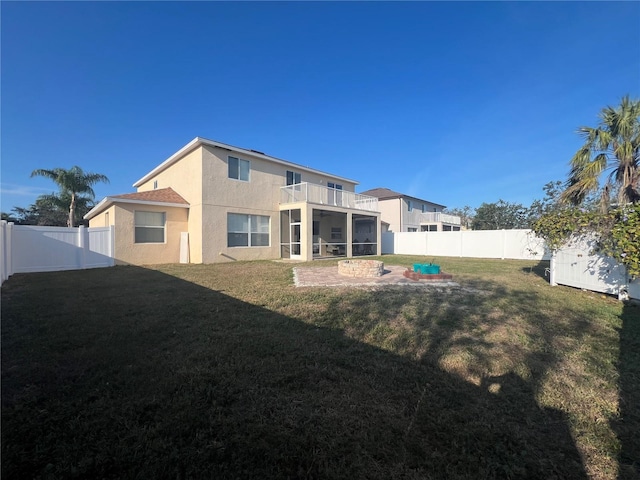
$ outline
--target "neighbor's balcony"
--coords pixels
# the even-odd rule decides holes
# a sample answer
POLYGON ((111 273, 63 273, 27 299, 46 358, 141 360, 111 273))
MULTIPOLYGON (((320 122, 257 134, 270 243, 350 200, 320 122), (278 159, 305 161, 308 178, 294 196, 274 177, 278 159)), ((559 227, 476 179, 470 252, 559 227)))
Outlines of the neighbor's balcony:
POLYGON ((461 218, 458 216, 443 213, 439 212, 424 212, 409 212, 408 217, 405 221, 409 223, 416 224, 423 224, 442 223, 454 225, 461 225, 461 218))
POLYGON ((304 183, 281 187, 281 204, 286 204, 303 202, 361 210, 378 212, 378 198, 359 194, 352 192, 341 190, 304 182, 304 183))

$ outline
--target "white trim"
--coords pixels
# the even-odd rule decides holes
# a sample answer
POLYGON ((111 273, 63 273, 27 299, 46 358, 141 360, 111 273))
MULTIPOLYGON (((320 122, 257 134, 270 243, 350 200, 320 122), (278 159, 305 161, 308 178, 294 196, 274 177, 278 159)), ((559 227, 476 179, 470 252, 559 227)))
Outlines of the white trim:
POLYGON ((164 170, 175 163, 188 153, 201 145, 216 147, 254 157, 289 167, 297 168, 307 172, 335 178, 348 183, 359 184, 359 182, 343 177, 338 176, 290 162, 253 151, 206 139, 200 137, 196 137, 190 142, 175 153, 166 160, 133 184, 133 187, 138 187, 145 183, 164 170))
POLYGON ((97 215, 97 214, 106 209, 115 203, 124 203, 144 205, 161 206, 190 209, 190 204, 174 203, 158 201, 141 200, 113 197, 105 197, 84 216, 82 219, 89 220, 97 215))

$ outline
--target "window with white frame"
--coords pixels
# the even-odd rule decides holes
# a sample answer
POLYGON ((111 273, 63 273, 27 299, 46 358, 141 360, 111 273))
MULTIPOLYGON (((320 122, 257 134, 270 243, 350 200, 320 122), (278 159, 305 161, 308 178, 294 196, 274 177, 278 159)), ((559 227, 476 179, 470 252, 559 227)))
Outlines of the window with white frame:
POLYGON ((342 193, 343 187, 341 184, 337 184, 333 182, 327 182, 328 192, 328 200, 329 204, 341 206, 342 204, 342 193))
POLYGON ((421 207, 422 213, 425 213, 427 209, 426 205, 424 204, 422 204, 421 207))
POLYGON ((228 247, 261 247, 270 245, 270 217, 268 216, 228 213, 227 229, 228 239, 228 247))
POLYGON ((291 185, 300 184, 301 182, 301 173, 299 172, 290 171, 286 171, 286 184, 287 186, 291 185))
POLYGON ((250 163, 248 160, 241 159, 234 157, 228 156, 228 177, 234 179, 245 181, 249 181, 250 163))
POLYGON ((411 212, 413 207, 412 201, 411 200, 407 200, 408 211, 411 212))
POLYGON ((165 232, 166 216, 165 212, 134 211, 135 233, 135 243, 165 243, 165 232))

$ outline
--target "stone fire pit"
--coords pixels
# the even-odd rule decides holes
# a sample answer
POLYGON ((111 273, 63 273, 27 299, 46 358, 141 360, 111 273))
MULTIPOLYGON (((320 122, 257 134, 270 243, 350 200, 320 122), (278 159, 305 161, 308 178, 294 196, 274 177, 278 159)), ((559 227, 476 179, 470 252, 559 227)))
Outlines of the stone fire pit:
POLYGON ((383 275, 384 269, 384 264, 382 261, 372 260, 343 260, 338 262, 338 272, 340 275, 352 277, 379 277, 383 275))

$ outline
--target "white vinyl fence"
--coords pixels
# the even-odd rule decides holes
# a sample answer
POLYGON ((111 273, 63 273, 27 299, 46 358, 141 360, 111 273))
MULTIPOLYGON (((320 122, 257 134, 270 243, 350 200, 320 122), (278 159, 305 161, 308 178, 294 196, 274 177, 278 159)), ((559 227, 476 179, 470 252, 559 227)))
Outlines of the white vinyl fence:
POLYGON ((621 299, 627 298, 640 299, 640 279, 632 280, 627 274, 625 267, 612 258, 599 254, 592 254, 595 243, 592 239, 581 238, 570 241, 566 246, 555 253, 551 259, 550 266, 550 285, 564 285, 599 292, 617 295, 621 299))
POLYGON ((2 282, 15 273, 55 271, 107 267, 114 265, 114 227, 79 228, 24 226, 16 225, 2 221, 0 225, 0 270, 2 282))
POLYGON ((528 229, 520 230, 476 230, 433 232, 388 232, 382 234, 382 254, 398 254, 432 256, 442 256, 509 259, 550 259, 546 252, 543 240, 538 238, 528 229))

